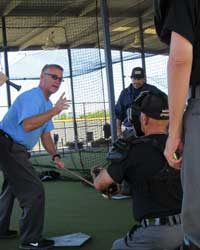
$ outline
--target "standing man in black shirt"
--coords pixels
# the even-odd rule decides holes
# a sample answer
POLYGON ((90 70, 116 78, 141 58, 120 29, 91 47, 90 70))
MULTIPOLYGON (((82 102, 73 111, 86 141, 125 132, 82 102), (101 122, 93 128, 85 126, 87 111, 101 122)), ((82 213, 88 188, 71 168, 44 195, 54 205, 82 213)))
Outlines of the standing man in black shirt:
POLYGON ((94 185, 97 190, 104 190, 114 182, 121 183, 123 179, 128 182, 132 189, 133 201, 133 211, 135 219, 139 222, 139 226, 134 226, 125 237, 117 240, 113 243, 112 250, 153 250, 174 249, 182 244, 183 236, 180 222, 180 217, 182 194, 179 171, 173 169, 168 167, 167 162, 163 154, 167 136, 166 129, 168 122, 168 112, 167 97, 162 91, 160 94, 147 91, 144 92, 136 99, 133 107, 141 112, 141 128, 145 136, 135 140, 130 144, 130 148, 126 157, 124 157, 124 150, 121 159, 112 162, 107 169, 102 169, 96 178, 93 173, 94 185))
POLYGON ((155 24, 159 38, 164 42, 169 45, 170 49, 168 64, 168 78, 169 100, 170 119, 169 126, 169 134, 165 151, 165 155, 170 165, 175 168, 179 168, 182 166, 183 203, 182 208, 183 227, 185 235, 185 244, 184 249, 200 249, 200 224, 198 219, 200 214, 200 201, 199 197, 200 187, 200 155, 199 151, 200 145, 200 74, 200 0, 154 0, 156 14, 155 17, 155 24), (183 152, 182 156, 174 157, 175 152, 183 152), (187 102, 187 107, 184 115, 186 102, 187 102), (189 101, 186 100, 189 95, 189 101))
POLYGON ((134 100, 142 91, 151 90, 159 90, 154 86, 146 83, 146 79, 144 70, 140 67, 136 67, 132 69, 131 77, 130 75, 131 80, 131 84, 126 88, 122 90, 119 97, 115 107, 115 112, 117 120, 117 133, 118 137, 123 137, 122 125, 124 126, 126 130, 135 130, 135 131, 138 137, 139 136, 143 135, 142 131, 141 131, 139 118, 140 114, 139 112, 135 112, 133 117, 133 121, 131 124, 129 120, 128 121, 127 113, 127 109, 132 105, 134 100))

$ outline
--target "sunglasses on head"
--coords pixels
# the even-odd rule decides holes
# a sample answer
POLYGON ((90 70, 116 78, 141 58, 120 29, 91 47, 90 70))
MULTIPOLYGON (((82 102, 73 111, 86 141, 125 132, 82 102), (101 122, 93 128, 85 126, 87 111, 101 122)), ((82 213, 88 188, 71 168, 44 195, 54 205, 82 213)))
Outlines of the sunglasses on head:
POLYGON ((48 73, 44 73, 45 75, 52 76, 50 77, 54 80, 59 80, 59 82, 62 82, 63 81, 63 77, 58 77, 57 75, 48 73))

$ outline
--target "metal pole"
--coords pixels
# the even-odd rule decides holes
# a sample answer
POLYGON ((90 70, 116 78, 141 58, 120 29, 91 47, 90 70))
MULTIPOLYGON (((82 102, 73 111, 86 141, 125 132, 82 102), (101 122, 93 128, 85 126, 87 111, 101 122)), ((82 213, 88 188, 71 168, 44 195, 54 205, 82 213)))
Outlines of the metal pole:
POLYGON ((113 142, 116 140, 117 136, 116 118, 115 115, 115 98, 114 89, 113 76, 112 61, 110 43, 109 23, 107 0, 101 0, 101 13, 103 30, 104 46, 105 58, 108 87, 109 106, 110 114, 111 131, 112 141, 113 142))
POLYGON ((65 145, 67 143, 67 139, 66 130, 66 122, 64 122, 64 131, 65 141, 65 145))
MULTIPOLYGON (((6 25, 5 18, 6 17, 2 16, 2 28, 3 44, 4 55, 5 69, 5 73, 9 79, 9 73, 8 56, 8 51, 7 42, 6 25)), ((12 106, 11 105, 11 100, 10 87, 7 83, 6 85, 7 91, 7 95, 8 107, 12 106)))
POLYGON ((71 92, 72 94, 72 105, 73 119, 74 135, 75 149, 78 150, 78 135, 77 124, 76 119, 75 104, 74 91, 73 82, 72 65, 71 50, 69 47, 68 52, 69 65, 70 77, 71 92))
POLYGON ((86 113, 85 102, 83 102, 83 108, 84 120, 85 132, 86 144, 88 147, 87 131, 88 133, 87 128, 87 124, 86 113))
POLYGON ((62 155, 64 158, 64 147, 63 138, 61 138, 62 151, 62 155))
POLYGON ((124 71, 123 58, 123 52, 124 51, 120 50, 120 57, 121 67, 122 81, 122 86, 124 90, 125 88, 125 82, 124 77, 125 79, 124 71))
POLYGON ((140 35, 141 51, 142 66, 143 68, 146 76, 146 69, 145 56, 144 41, 143 25, 142 16, 140 16, 138 17, 139 25, 140 35))

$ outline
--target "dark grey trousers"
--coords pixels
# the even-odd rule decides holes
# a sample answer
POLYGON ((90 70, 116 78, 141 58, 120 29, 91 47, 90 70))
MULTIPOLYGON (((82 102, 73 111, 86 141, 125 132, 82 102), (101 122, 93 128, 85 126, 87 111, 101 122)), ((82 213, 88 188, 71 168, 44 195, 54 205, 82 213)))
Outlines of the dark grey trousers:
POLYGON ((14 198, 16 197, 22 209, 22 213, 20 221, 20 239, 22 243, 35 242, 41 239, 42 235, 43 226, 44 220, 44 204, 45 198, 44 189, 42 184, 40 180, 29 159, 29 154, 24 146, 13 142, 9 139, 3 136, 0 136, 0 160, 1 168, 3 172, 5 180, 3 185, 2 192, 0 196, 0 232, 5 232, 9 228, 11 212, 12 212, 14 198))
POLYGON ((0 235, 2 235, 9 229, 10 223, 10 219, 13 207, 15 197, 12 191, 10 186, 4 177, 4 182, 3 184, 1 193, 0 198, 0 235))
POLYGON ((200 212, 200 200, 199 196, 200 190, 200 97, 195 99, 191 99, 188 103, 187 109, 185 113, 184 120, 184 149, 183 153, 182 176, 183 196, 182 213, 183 229, 186 237, 196 245, 200 248, 200 224, 199 220, 200 212))
POLYGON ((127 236, 119 239, 114 242, 112 246, 111 250, 173 250, 180 246, 182 244, 183 240, 183 234, 182 230, 181 225, 175 225, 171 226, 167 225, 164 225, 160 226, 150 226, 146 228, 142 227, 140 227, 131 235, 128 234, 127 236))

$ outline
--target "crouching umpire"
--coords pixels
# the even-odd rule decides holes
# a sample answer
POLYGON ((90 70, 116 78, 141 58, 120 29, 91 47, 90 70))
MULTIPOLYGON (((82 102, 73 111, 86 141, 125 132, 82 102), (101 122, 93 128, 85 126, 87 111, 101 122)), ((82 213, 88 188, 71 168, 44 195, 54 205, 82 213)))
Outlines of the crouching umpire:
POLYGON ((168 109, 167 96, 163 92, 157 93, 151 91, 147 91, 140 94, 134 103, 132 109, 136 109, 141 112, 140 120, 141 122, 141 128, 144 133, 144 137, 132 139, 128 141, 126 146, 127 152, 120 147, 117 149, 117 142, 114 149, 110 153, 111 164, 105 169, 101 170, 99 174, 94 178, 95 189, 103 191, 113 183, 120 183, 125 179, 130 185, 132 190, 133 200, 133 213, 135 218, 138 222, 124 237, 117 240, 113 243, 112 250, 161 250, 166 249, 170 250, 178 248, 182 244, 183 238, 180 215, 182 198, 182 191, 180 179, 180 172, 169 167, 163 154, 167 137, 166 130, 168 123, 168 109), (117 158, 113 157, 117 151, 117 158), (121 159, 119 156, 121 152, 121 159))
POLYGON ((14 198, 16 197, 22 209, 22 215, 20 221, 20 249, 31 249, 45 250, 50 248, 54 245, 54 241, 43 238, 42 234, 44 221, 45 199, 45 195, 43 186, 29 159, 30 155, 29 152, 34 146, 40 138, 45 149, 50 155, 58 168, 64 168, 64 163, 60 158, 56 151, 50 132, 54 127, 52 121, 53 116, 59 114, 68 104, 66 99, 63 94, 56 103, 54 107, 49 99, 52 94, 56 93, 60 86, 63 78, 63 68, 57 64, 44 65, 41 73, 39 86, 23 93, 19 95, 6 114, 0 124, 0 162, 4 177, 4 181, 0 198, 0 239, 7 238, 11 238, 16 236, 17 232, 10 229, 10 219, 13 207, 14 198))

